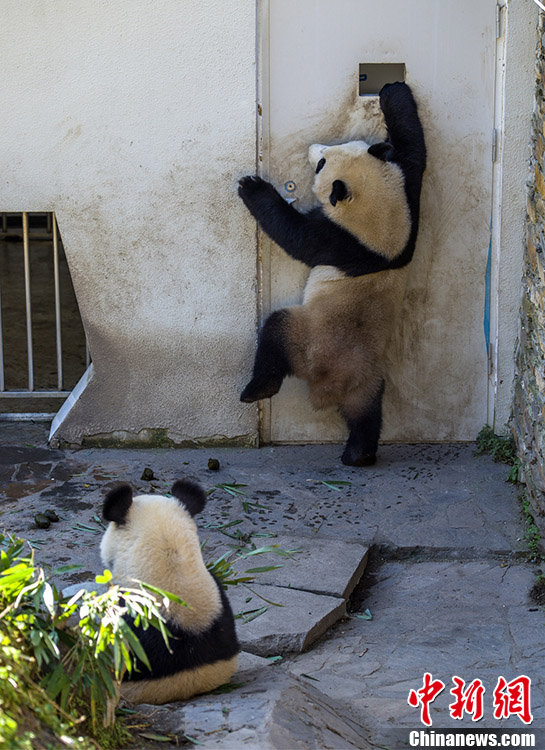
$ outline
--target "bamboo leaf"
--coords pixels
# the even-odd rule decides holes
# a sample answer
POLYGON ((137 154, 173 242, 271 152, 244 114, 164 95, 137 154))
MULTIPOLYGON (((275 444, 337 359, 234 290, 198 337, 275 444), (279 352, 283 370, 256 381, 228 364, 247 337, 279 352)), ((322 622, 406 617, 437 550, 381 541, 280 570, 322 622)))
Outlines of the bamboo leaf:
POLYGON ((221 685, 210 693, 214 695, 226 694, 230 693, 248 684, 247 682, 238 683, 230 682, 223 685, 221 685))
POLYGON ((139 582, 143 589, 148 590, 159 595, 164 598, 184 606, 189 606, 185 601, 178 596, 169 592, 163 590, 150 584, 139 582))
POLYGON ((269 553, 275 553, 279 545, 270 545, 266 546, 245 552, 239 552, 239 556, 244 558, 260 554, 269 553))
POLYGON ((97 659, 97 667, 103 684, 110 696, 114 698, 116 697, 116 689, 110 673, 106 665, 102 659, 97 659))
POLYGON ((349 481, 339 480, 321 480, 322 484, 331 489, 337 491, 341 491, 343 486, 348 486, 353 483, 349 481))
POLYGON ((129 626, 127 626, 123 629, 123 633, 133 652, 140 661, 150 670, 150 666, 148 658, 135 633, 131 630, 129 626))
POLYGON ((249 586, 245 585, 246 588, 253 594, 264 601, 268 604, 273 605, 271 606, 281 607, 286 606, 281 604, 273 602, 274 601, 269 600, 257 592, 251 589, 249 586))
POLYGON ((215 488, 222 489, 229 494, 233 496, 242 495, 246 495, 240 488, 248 486, 246 484, 228 483, 220 483, 215 485, 215 488))
POLYGON ((62 662, 59 662, 55 668, 42 683, 47 693, 52 700, 55 700, 65 685, 70 683, 70 680, 64 669, 62 662))
POLYGON ((184 734, 183 737, 187 740, 193 744, 198 745, 202 745, 205 743, 200 742, 196 739, 186 734, 184 734))
POLYGON ((42 595, 42 599, 45 606, 52 617, 55 613, 55 599, 53 590, 51 585, 46 582, 43 589, 42 595))
POLYGON ((243 623, 248 623, 254 620, 263 614, 268 611, 268 607, 262 607, 255 610, 249 610, 251 611, 241 613, 241 618, 243 623))
POLYGON ((55 568, 51 571, 51 575, 58 575, 78 569, 81 569, 83 566, 80 564, 72 564, 70 565, 66 565, 55 568))
POLYGON ((357 618, 367 620, 372 620, 373 616, 369 609, 365 609, 363 613, 356 613, 355 616, 357 618))
POLYGON ((245 573, 252 573, 250 574, 267 572, 284 567, 283 565, 275 565, 271 566, 267 566, 252 568, 246 570, 245 573))
POLYGON ((91 532, 94 534, 99 534, 101 533, 101 529, 79 522, 75 524, 74 529, 80 531, 86 531, 91 532))
POLYGON ((73 595, 64 606, 65 608, 69 608, 73 606, 86 592, 87 591, 83 588, 82 588, 73 595))

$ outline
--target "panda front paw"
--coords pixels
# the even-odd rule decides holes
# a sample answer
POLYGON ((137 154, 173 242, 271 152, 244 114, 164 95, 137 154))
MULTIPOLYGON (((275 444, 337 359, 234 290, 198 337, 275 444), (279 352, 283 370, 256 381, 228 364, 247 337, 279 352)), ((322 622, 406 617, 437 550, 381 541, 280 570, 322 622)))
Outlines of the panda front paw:
POLYGON ((379 94, 381 108, 384 112, 395 107, 405 107, 409 104, 414 105, 414 99, 410 87, 404 82, 395 82, 393 83, 388 83, 383 86, 379 94))
POLYGON ((384 84, 379 93, 379 97, 383 97, 395 95, 405 94, 406 92, 410 92, 410 87, 404 82, 398 81, 384 84))
POLYGON ((241 197, 252 194, 254 192, 259 189, 260 185, 268 183, 257 175, 248 175, 239 179, 239 188, 238 192, 241 197))
POLYGON ((238 193, 246 206, 254 216, 262 209, 267 207, 270 203, 282 199, 274 187, 268 182, 256 175, 243 177, 239 182, 238 193))

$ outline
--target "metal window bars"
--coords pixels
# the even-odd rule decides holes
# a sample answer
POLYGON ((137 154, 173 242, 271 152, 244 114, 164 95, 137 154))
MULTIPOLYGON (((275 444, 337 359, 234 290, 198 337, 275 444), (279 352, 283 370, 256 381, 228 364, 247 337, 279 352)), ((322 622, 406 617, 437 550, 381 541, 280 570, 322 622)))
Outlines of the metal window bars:
MULTIPOLYGON (((6 388, 5 357, 6 353, 2 298, 0 289, 0 402, 4 399, 66 398, 70 393, 65 387, 63 360, 63 337, 61 307, 60 263, 65 261, 61 251, 59 233, 54 213, 40 214, 46 221, 45 234, 31 234, 29 227, 29 212, 22 212, 22 230, 24 285, 24 308, 26 337, 27 381, 26 387, 6 388), (52 243, 55 339, 56 361, 56 388, 35 388, 35 350, 33 338, 31 277, 30 261, 31 257, 31 239, 46 239, 50 239, 52 243)), ((1 213, 1 231, 4 236, 11 234, 7 218, 13 214, 1 213)), ((88 345, 85 338, 85 367, 89 367, 90 359, 88 345)))

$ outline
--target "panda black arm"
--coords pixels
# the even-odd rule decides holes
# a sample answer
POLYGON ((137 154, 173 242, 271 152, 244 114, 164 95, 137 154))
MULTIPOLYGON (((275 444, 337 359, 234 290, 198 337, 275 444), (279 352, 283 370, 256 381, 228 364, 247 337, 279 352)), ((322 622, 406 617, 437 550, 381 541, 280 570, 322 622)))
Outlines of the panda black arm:
POLYGON ((409 86, 404 83, 398 82, 391 84, 386 84, 380 91, 380 105, 383 112, 388 133, 389 140, 393 147, 393 161, 399 163, 402 167, 406 178, 416 176, 421 177, 426 165, 426 150, 423 129, 418 114, 416 102, 409 86))
POLYGON ((289 253, 301 260, 301 249, 307 229, 305 225, 305 216, 301 214, 284 200, 272 185, 258 176, 246 176, 240 180, 238 192, 247 208, 270 238, 289 253))
POLYGON ((397 268, 404 266, 412 259, 418 232, 420 208, 420 197, 423 175, 426 165, 426 149, 423 129, 418 115, 417 106, 409 86, 404 83, 385 84, 380 93, 380 105, 383 112, 388 132, 389 142, 392 148, 387 158, 400 166, 404 175, 406 196, 411 216, 411 232, 407 243, 402 253, 393 260, 390 267, 397 268))
POLYGON ((319 265, 333 265, 352 277, 382 270, 388 267, 388 260, 359 242, 356 237, 327 218, 318 207, 306 214, 302 214, 284 200, 272 185, 259 177, 246 176, 239 181, 239 194, 248 209, 268 236, 292 257, 311 267, 319 265))

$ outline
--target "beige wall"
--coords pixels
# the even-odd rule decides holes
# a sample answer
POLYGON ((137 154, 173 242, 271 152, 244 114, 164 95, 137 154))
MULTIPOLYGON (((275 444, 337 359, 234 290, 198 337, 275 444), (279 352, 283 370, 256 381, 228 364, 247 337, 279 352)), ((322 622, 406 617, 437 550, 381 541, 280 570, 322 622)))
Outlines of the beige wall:
POLYGON ((78 444, 84 437, 110 436, 134 439, 224 439, 255 442, 257 432, 257 409, 239 404, 238 393, 249 370, 254 346, 255 314, 255 226, 236 194, 237 177, 255 169, 255 10, 254 1, 192 0, 59 0, 55 2, 3 0, 3 23, 1 98, 4 103, 0 144, 3 159, 1 211, 56 211, 94 365, 87 387, 59 416, 54 426, 55 438, 78 444))

